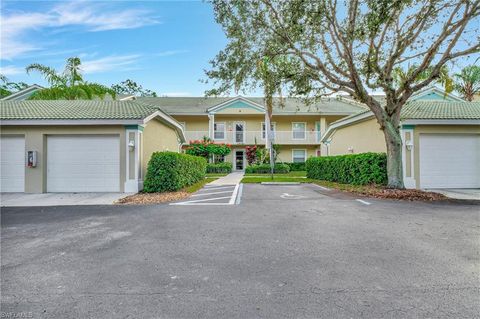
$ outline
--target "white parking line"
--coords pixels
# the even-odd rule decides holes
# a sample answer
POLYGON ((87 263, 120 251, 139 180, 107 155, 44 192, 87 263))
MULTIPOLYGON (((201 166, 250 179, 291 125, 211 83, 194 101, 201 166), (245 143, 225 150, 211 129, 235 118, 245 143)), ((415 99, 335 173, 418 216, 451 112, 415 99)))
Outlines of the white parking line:
POLYGON ((230 186, 225 186, 217 187, 213 187, 203 188, 199 190, 199 192, 202 191, 207 191, 223 189, 231 188, 233 190, 236 185, 232 185, 230 186))
POLYGON ((240 204, 241 198, 243 191, 243 184, 240 184, 240 185, 237 196, 235 204, 238 205, 240 204))
POLYGON ((371 203, 360 199, 357 199, 355 200, 365 205, 371 205, 371 203))
MULTIPOLYGON (((221 197, 205 199, 197 200, 188 201, 175 203, 171 203, 170 205, 184 205, 195 204, 201 202, 217 200, 225 199, 229 199, 230 197, 231 196, 227 196, 225 197, 221 197)), ((227 204, 226 202, 225 204, 227 204)))
POLYGON ((232 205, 234 204, 238 193, 239 185, 241 184, 236 184, 236 186, 234 190, 230 199, 229 204, 232 205))
POLYGON ((208 193, 204 193, 191 195, 191 197, 202 196, 212 195, 216 194, 227 193, 233 192, 230 190, 228 191, 214 192, 208 193))
POLYGON ((331 189, 321 186, 317 184, 312 183, 312 185, 314 185, 321 189, 326 191, 330 191, 331 189))

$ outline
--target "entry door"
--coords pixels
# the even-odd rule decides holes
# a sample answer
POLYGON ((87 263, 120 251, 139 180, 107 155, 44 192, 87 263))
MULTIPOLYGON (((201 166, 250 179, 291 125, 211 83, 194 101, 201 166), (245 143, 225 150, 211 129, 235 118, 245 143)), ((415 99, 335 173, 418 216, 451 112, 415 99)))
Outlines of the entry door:
POLYGON ((22 136, 5 136, 0 138, 0 156, 1 160, 0 163, 1 168, 0 183, 0 192, 24 192, 25 182, 25 138, 22 136))
POLYGON ((235 143, 239 144, 243 144, 245 141, 244 137, 245 129, 245 124, 241 122, 236 122, 235 125, 235 143))
POLYGON ((47 136, 47 192, 116 192, 120 191, 120 144, 118 136, 110 135, 60 135, 58 136, 47 136))
POLYGON ((235 153, 235 169, 238 170, 243 170, 244 168, 244 160, 245 154, 243 150, 236 150, 235 153))

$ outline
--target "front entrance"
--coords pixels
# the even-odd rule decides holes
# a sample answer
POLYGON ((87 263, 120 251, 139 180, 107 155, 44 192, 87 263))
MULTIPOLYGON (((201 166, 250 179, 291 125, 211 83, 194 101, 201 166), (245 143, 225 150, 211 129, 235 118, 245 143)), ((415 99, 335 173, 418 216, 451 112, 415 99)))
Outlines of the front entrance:
POLYGON ((237 170, 244 170, 245 168, 245 151, 243 150, 235 150, 234 153, 234 169, 237 170))

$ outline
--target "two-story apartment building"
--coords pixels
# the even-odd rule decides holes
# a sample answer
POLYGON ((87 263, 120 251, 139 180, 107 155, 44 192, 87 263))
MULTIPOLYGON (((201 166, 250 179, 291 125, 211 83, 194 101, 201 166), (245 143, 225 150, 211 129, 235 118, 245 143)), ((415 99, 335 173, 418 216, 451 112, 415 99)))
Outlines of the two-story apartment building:
MULTIPOLYGON (((156 98, 138 98, 138 101, 157 107, 171 116, 183 126, 187 142, 208 137, 216 142, 230 144, 232 145, 232 153, 224 160, 232 162, 235 170, 242 170, 246 167, 245 149, 246 145, 265 145, 265 113, 263 98, 229 97, 213 97, 209 98, 201 97, 160 97, 156 98)), ((271 123, 275 141, 279 148, 278 159, 283 162, 304 162, 308 157, 320 155, 326 150, 322 150, 321 141, 322 134, 326 131, 330 123, 365 109, 362 105, 346 99, 336 98, 324 99, 311 105, 306 105, 301 99, 291 98, 286 98, 282 104, 276 99, 271 123)))

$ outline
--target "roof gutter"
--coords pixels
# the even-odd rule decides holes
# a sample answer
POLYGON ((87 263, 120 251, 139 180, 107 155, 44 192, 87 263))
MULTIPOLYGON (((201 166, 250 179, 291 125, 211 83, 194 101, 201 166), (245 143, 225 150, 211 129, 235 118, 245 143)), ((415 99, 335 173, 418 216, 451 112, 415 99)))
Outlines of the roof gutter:
POLYGON ((366 112, 342 121, 342 120, 330 126, 322 137, 320 141, 322 143, 326 143, 329 137, 339 128, 353 124, 361 121, 366 120, 374 116, 372 112, 366 112))

